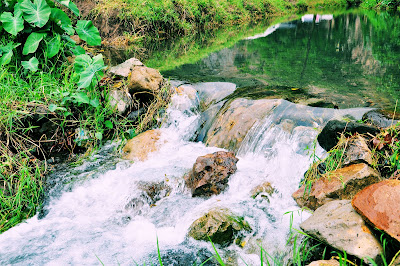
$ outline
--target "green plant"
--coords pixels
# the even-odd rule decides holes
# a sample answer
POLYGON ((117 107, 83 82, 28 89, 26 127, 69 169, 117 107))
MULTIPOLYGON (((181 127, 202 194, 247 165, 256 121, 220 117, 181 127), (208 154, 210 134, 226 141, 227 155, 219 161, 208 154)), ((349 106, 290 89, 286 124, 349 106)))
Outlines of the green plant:
POLYGON ((0 46, 0 65, 3 66, 9 63, 14 57, 17 63, 20 62, 23 67, 28 70, 34 72, 39 69, 39 64, 54 57, 66 48, 70 52, 80 53, 83 51, 77 48, 75 42, 69 37, 76 32, 81 39, 87 42, 88 45, 100 45, 101 41, 98 29, 92 25, 92 21, 78 20, 75 27, 69 17, 60 7, 63 6, 76 16, 79 16, 79 11, 76 5, 72 2, 68 0, 32 0, 11 0, 0 2, 0 34, 6 35, 8 42, 6 45, 0 46))

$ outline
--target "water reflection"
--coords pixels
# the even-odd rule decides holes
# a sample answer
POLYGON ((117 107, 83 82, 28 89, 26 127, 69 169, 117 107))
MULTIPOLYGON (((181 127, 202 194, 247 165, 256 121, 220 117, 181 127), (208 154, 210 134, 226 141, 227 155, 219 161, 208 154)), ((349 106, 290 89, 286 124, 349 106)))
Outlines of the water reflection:
POLYGON ((350 107, 370 106, 386 108, 393 108, 396 100, 400 94, 400 53, 394 53, 400 51, 400 21, 398 17, 370 12, 351 12, 340 15, 330 15, 308 14, 297 20, 272 26, 263 33, 240 41, 231 47, 220 50, 199 61, 181 66, 163 73, 167 77, 194 82, 203 81, 226 81, 235 83, 240 87, 254 87, 281 86, 306 89, 307 93, 319 101, 323 100, 341 108, 350 107))

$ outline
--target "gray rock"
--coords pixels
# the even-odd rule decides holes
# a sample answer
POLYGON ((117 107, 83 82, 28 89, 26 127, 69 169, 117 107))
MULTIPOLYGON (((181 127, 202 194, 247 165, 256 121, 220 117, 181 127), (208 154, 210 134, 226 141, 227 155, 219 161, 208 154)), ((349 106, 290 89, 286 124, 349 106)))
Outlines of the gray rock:
POLYGON ((348 143, 348 147, 346 150, 346 156, 344 162, 344 164, 348 164, 356 162, 365 162, 370 165, 372 165, 373 164, 372 153, 368 146, 366 141, 364 138, 357 134, 356 136, 351 139, 348 143))
POLYGON ((326 243, 339 250, 343 250, 348 254, 353 255, 364 260, 369 257, 375 260, 383 250, 380 244, 372 234, 369 228, 365 223, 363 219, 353 208, 350 200, 336 200, 328 203, 317 209, 310 218, 303 222, 300 226, 303 231, 312 236, 326 243))
POLYGON ((129 93, 123 90, 117 89, 112 89, 109 94, 109 103, 112 109, 113 108, 117 109, 119 114, 124 114, 129 108, 132 104, 132 99, 129 93))
POLYGON ((117 76, 126 78, 130 75, 129 74, 134 66, 143 66, 143 63, 138 60, 139 59, 134 58, 130 58, 123 63, 116 66, 110 68, 109 73, 117 76))

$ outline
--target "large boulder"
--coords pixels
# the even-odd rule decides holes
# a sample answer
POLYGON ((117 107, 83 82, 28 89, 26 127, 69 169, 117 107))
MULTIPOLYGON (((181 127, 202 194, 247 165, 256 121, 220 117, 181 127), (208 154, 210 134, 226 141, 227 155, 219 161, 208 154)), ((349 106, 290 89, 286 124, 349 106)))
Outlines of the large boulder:
POLYGON ((110 74, 120 77, 128 78, 129 74, 135 66, 143 66, 143 64, 142 62, 135 58, 131 58, 116 66, 110 68, 109 71, 110 74))
POLYGON ((309 218, 300 225, 301 229, 308 234, 324 242, 337 249, 346 251, 347 254, 355 256, 361 259, 365 259, 369 257, 375 260, 382 251, 381 245, 373 235, 371 231, 362 218, 353 208, 350 200, 337 200, 328 203, 317 209, 310 218, 309 218))
POLYGON ((391 236, 400 242, 400 180, 385 180, 367 187, 360 192, 356 194, 352 201, 353 206, 356 210, 359 213, 364 217, 372 224, 379 229, 384 231, 391 236))
POLYGON ((156 129, 154 130, 150 130, 142 133, 127 142, 123 149, 124 154, 123 158, 129 160, 134 160, 145 161, 148 157, 148 153, 154 152, 158 150, 160 146, 159 139, 161 134, 160 130, 156 129))
POLYGON ((227 209, 220 208, 216 208, 211 210, 207 213, 192 223, 189 229, 188 235, 193 238, 197 240, 209 241, 209 237, 213 243, 218 244, 224 247, 229 245, 233 243, 235 239, 239 239, 243 237, 245 232, 251 232, 251 228, 247 222, 245 221, 243 217, 237 216, 232 213, 227 209))
POLYGON ((360 191, 366 187, 381 180, 380 174, 366 164, 361 163, 347 166, 323 175, 313 183, 310 189, 304 185, 292 195, 295 200, 301 207, 305 206, 313 210, 334 199, 351 199, 360 191))
POLYGON ((252 100, 240 98, 232 101, 228 107, 222 109, 206 134, 205 144, 209 146, 215 146, 235 151, 239 149, 241 143, 250 129, 251 129, 254 124, 262 119, 272 110, 281 103, 281 100, 268 100, 264 99, 260 100, 252 100))
POLYGON ((220 194, 226 187, 230 176, 235 173, 237 169, 236 164, 238 160, 232 152, 219 151, 208 155, 198 157, 192 169, 184 178, 187 187, 191 189, 192 195, 193 197, 198 196, 208 196, 220 194))
POLYGON ((130 79, 128 85, 129 90, 131 94, 140 93, 146 93, 157 94, 162 86, 164 81, 163 77, 161 75, 157 70, 143 66, 134 66, 130 75, 130 79))
POLYGON ((354 122, 347 122, 335 120, 330 120, 318 136, 317 139, 321 147, 328 151, 337 145, 340 134, 345 133, 352 135, 356 133, 365 134, 369 133, 375 135, 381 131, 376 127, 367 125, 354 122))

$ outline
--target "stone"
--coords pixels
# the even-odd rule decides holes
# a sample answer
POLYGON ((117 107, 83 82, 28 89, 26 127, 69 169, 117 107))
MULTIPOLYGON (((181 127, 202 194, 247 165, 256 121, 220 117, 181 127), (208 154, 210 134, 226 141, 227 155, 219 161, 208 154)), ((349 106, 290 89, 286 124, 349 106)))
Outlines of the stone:
POLYGON ((268 199, 275 191, 270 182, 266 182, 257 186, 251 190, 251 196, 253 199, 260 195, 262 198, 266 198, 269 201, 268 199))
POLYGON ((209 237, 213 243, 221 245, 223 248, 233 243, 235 239, 239 239, 243 236, 245 232, 251 232, 252 230, 249 224, 245 221, 243 217, 237 216, 231 212, 227 209, 223 208, 216 208, 211 210, 207 213, 192 223, 189 229, 188 235, 193 238, 197 240, 209 241, 209 237))
POLYGON ((379 229, 384 231, 391 236, 400 242, 400 180, 396 180, 385 180, 367 187, 355 195, 352 201, 352 204, 356 211, 362 215, 369 222, 379 229))
POLYGON ((122 114, 126 113, 129 108, 133 103, 132 99, 129 93, 123 90, 117 89, 112 89, 109 94, 109 102, 110 106, 114 109, 114 108, 118 110, 118 113, 122 115, 122 114))
POLYGON ((205 138, 205 142, 207 146, 215 146, 233 151, 237 151, 246 135, 253 125, 262 119, 277 106, 283 101, 281 100, 270 100, 266 99, 256 100, 252 100, 240 98, 233 101, 225 108, 221 110, 208 131, 205 138))
POLYGON ((138 189, 142 190, 147 199, 147 201, 150 205, 155 203, 165 197, 167 197, 172 190, 164 181, 160 182, 149 182, 141 181, 137 183, 137 185, 138 189))
POLYGON ((351 163, 360 162, 364 162, 370 165, 373 165, 373 162, 372 153, 367 144, 366 140, 361 135, 357 134, 349 140, 347 144, 349 144, 348 145, 345 152, 345 158, 343 162, 346 165, 351 163))
POLYGON ((351 199, 360 191, 366 187, 381 180, 380 174, 375 170, 366 164, 362 163, 350 165, 336 170, 335 171, 326 173, 312 183, 311 189, 307 190, 304 184, 300 189, 293 193, 292 197, 294 198, 298 205, 302 207, 305 206, 313 210, 334 199, 351 199))
POLYGON ((332 148, 336 146, 341 133, 346 133, 350 135, 357 133, 361 134, 365 134, 369 133, 375 135, 381 131, 376 127, 367 125, 354 122, 349 122, 334 120, 330 120, 320 133, 317 138, 319 145, 327 151, 331 150, 332 148))
POLYGON ((388 117, 386 113, 384 111, 380 110, 371 110, 363 115, 362 120, 373 125, 382 128, 386 128, 395 125, 399 122, 398 117, 394 117, 397 118, 393 120, 392 117, 388 117))
POLYGON ((307 265, 310 266, 340 266, 340 264, 337 260, 333 259, 329 260, 320 260, 312 262, 309 264, 307 265))
POLYGON ((312 216, 302 223, 300 224, 300 228, 306 233, 322 241, 339 250, 344 250, 347 254, 352 255, 365 260, 369 257, 375 260, 382 251, 382 247, 362 218, 353 208, 350 200, 336 200, 327 203, 315 211, 312 216))
POLYGON ((129 160, 134 160, 145 161, 148 157, 149 153, 153 152, 158 151, 160 147, 160 143, 158 143, 161 133, 159 129, 153 129, 155 130, 150 130, 142 133, 135 137, 129 140, 123 149, 124 154, 123 158, 129 160))
POLYGON ((130 74, 130 79, 128 85, 129 90, 131 94, 140 93, 144 93, 142 92, 153 94, 157 94, 162 86, 164 81, 163 77, 161 75, 157 70, 143 66, 134 66, 130 74))
POLYGON ((191 189, 192 196, 208 196, 220 194, 226 187, 230 176, 235 173, 237 169, 236 164, 238 160, 232 152, 219 151, 208 155, 198 157, 191 171, 184 177, 186 186, 191 189))
POLYGON ((133 67, 138 66, 143 66, 143 63, 137 59, 135 58, 131 58, 116 66, 111 67, 109 71, 110 74, 121 77, 128 78, 129 74, 132 70, 133 67))

